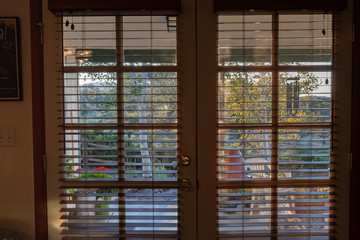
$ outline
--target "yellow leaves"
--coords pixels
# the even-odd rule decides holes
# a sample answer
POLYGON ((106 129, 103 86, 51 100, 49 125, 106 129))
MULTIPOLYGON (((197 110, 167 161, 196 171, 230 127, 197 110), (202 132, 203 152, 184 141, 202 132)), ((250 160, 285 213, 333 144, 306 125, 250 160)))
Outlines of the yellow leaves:
POLYGON ((279 139, 282 140, 296 140, 300 139, 300 132, 298 129, 297 131, 299 131, 299 133, 293 132, 295 131, 297 130, 284 130, 279 135, 279 139))

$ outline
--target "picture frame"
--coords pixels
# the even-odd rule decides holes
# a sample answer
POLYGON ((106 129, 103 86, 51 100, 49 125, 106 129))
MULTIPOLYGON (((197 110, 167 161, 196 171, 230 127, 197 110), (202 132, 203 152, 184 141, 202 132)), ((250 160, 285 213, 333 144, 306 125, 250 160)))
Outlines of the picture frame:
POLYGON ((22 87, 21 64, 20 34, 19 17, 0 17, 0 101, 18 101, 22 100, 22 87))

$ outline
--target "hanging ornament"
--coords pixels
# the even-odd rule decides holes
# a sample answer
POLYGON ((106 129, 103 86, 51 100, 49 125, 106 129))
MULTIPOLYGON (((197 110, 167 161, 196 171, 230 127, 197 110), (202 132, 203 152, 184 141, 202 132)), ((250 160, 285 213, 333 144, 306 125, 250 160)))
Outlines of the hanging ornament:
POLYGON ((68 27, 69 25, 69 21, 67 16, 67 19, 65 23, 65 26, 68 27))
POLYGON ((73 15, 72 14, 72 19, 71 30, 74 30, 75 28, 73 19, 73 15))
POLYGON ((326 34, 325 25, 326 15, 325 17, 326 12, 324 12, 323 17, 323 24, 322 35, 325 36, 326 34))
POLYGON ((326 78, 325 83, 325 84, 329 84, 329 82, 328 78, 326 78))

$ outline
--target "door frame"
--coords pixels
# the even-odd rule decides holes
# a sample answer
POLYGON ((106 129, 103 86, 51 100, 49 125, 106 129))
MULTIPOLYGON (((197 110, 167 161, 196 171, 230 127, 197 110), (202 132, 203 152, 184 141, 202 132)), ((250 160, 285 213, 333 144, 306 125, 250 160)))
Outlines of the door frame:
MULTIPOLYGON (((185 201, 196 201, 195 207, 191 208, 191 212, 200 211, 194 215, 183 215, 186 222, 190 221, 189 225, 195 226, 198 230, 190 239, 214 239, 216 235, 216 187, 207 188, 204 184, 198 184, 198 179, 206 179, 206 184, 210 186, 216 186, 216 158, 216 70, 216 16, 213 12, 211 1, 205 0, 182 0, 182 11, 179 18, 189 19, 183 24, 191 28, 189 32, 185 32, 181 37, 184 43, 178 47, 190 50, 185 52, 183 58, 189 58, 195 59, 182 66, 182 73, 193 73, 192 79, 196 81, 195 93, 190 91, 184 97, 194 94, 196 104, 192 107, 183 109, 192 113, 194 117, 183 124, 187 125, 194 120, 196 124, 190 130, 197 134, 190 139, 180 137, 184 145, 183 154, 189 155, 193 160, 192 166, 196 166, 196 173, 193 168, 182 168, 186 176, 194 174, 195 178, 191 179, 194 187, 190 194, 185 193, 183 196, 185 201), (206 56, 214 61, 203 62, 198 56, 206 56), (206 140, 207 144, 198 144, 206 140), (196 32, 202 31, 201 35, 196 32)), ((56 124, 44 120, 39 122, 39 116, 46 114, 48 120, 55 112, 48 114, 49 106, 44 109, 45 101, 43 95, 45 90, 51 94, 56 90, 44 82, 44 73, 47 80, 56 76, 55 66, 43 60, 40 28, 35 25, 43 20, 42 13, 47 26, 54 22, 54 18, 47 9, 46 0, 44 0, 44 9, 40 0, 30 0, 31 11, 32 65, 33 127, 34 137, 33 142, 35 210, 35 226, 36 240, 48 239, 48 229, 51 233, 56 226, 56 222, 47 220, 47 206, 50 210, 57 203, 47 202, 47 189, 51 196, 55 192, 50 189, 46 182, 45 163, 43 158, 45 151, 45 129, 56 128, 56 124)), ((360 18, 355 18, 355 41, 353 50, 352 105, 352 141, 351 139, 353 159, 350 190, 351 191, 350 222, 350 234, 349 239, 355 239, 357 235, 357 226, 360 221, 357 213, 360 213, 360 208, 356 205, 358 194, 356 183, 360 181, 360 166, 356 161, 359 155, 356 145, 359 128, 356 123, 360 121, 357 101, 359 97, 360 86, 357 81, 360 74, 360 68, 356 67, 360 60, 359 54, 355 54, 359 51, 360 18)), ((49 31, 53 31, 52 27, 46 29, 44 38, 46 43, 45 54, 45 60, 54 59, 52 54, 57 51, 51 49, 56 41, 49 31)), ((57 151, 49 153, 55 148, 51 145, 48 149, 49 158, 56 163, 57 151)), ((48 166, 52 176, 56 176, 57 167, 48 166)), ((360 9, 360 4, 354 0, 354 13, 360 9)), ((54 136, 54 130, 50 133, 46 133, 47 139, 54 136)), ((342 169, 347 168, 349 164, 345 164, 342 169)), ((56 99, 54 96, 49 99, 56 99)), ((187 84, 191 84, 189 80, 187 84)))

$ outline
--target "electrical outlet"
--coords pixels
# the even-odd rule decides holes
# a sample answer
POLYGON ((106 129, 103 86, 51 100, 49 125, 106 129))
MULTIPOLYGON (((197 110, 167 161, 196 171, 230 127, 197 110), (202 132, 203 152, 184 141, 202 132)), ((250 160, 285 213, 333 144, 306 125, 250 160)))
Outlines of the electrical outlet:
POLYGON ((0 127, 0 146, 14 146, 15 144, 15 128, 13 127, 0 127))

